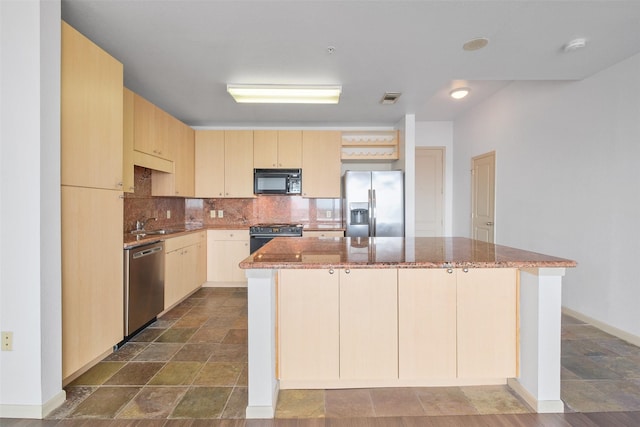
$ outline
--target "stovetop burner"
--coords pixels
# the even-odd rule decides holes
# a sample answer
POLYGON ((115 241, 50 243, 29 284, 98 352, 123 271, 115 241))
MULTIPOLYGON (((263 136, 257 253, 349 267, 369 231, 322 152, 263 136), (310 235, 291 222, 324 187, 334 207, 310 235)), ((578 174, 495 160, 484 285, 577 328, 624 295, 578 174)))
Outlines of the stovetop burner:
POLYGON ((263 235, 273 235, 275 236, 279 235, 298 236, 302 236, 302 225, 296 224, 257 224, 250 227, 250 236, 263 235))

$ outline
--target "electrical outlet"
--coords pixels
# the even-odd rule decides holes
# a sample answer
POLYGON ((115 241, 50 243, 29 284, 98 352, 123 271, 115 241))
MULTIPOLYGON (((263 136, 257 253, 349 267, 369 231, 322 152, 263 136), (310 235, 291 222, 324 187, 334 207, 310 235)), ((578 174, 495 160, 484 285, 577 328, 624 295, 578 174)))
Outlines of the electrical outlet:
POLYGON ((171 212, 172 211, 168 210, 166 212, 166 218, 169 219, 171 218, 171 212))
POLYGON ((13 349, 13 332, 3 331, 1 334, 1 350, 4 351, 12 351, 13 349))
POLYGON ((223 210, 218 210, 218 218, 222 218, 224 217, 224 213, 223 210))
POLYGON ((332 218, 332 212, 331 210, 327 210, 326 213, 326 218, 332 218))
POLYGON ((216 216, 216 210, 210 210, 210 218, 215 218, 216 216))

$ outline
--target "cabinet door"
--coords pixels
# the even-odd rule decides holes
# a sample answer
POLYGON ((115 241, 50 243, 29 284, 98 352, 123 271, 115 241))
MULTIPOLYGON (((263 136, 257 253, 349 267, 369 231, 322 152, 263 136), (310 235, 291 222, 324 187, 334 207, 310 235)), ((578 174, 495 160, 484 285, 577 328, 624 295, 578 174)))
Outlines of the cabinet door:
POLYGON ((340 271, 340 379, 392 379, 398 377, 397 269, 354 269, 340 271))
POLYGON ((165 253, 165 277, 164 300, 164 308, 167 309, 179 301, 184 295, 182 294, 181 283, 184 279, 183 275, 182 248, 165 253))
POLYGON ((302 131, 290 130, 288 131, 278 131, 278 168, 302 168, 302 131))
POLYGON ((199 130, 195 132, 195 196, 199 198, 220 197, 224 197, 225 169, 225 144, 224 131, 210 131, 212 130, 203 131, 199 130))
POLYGON ((97 188, 123 190, 123 65, 67 24, 62 22, 61 94, 61 184, 97 188))
POLYGON ((254 133, 254 142, 253 146, 254 168, 276 168, 278 163, 278 131, 272 130, 256 130, 254 133))
POLYGON ((68 186, 61 186, 62 228, 62 376, 66 378, 117 344, 124 337, 123 288, 123 257, 122 234, 123 208, 122 193, 117 191, 68 186))
POLYGON ((193 197, 194 193, 194 163, 195 159, 193 130, 176 119, 170 117, 169 135, 170 147, 169 151, 174 161, 173 173, 167 173, 154 170, 152 180, 152 196, 170 196, 193 197))
POLYGON ((253 131, 225 131, 225 193, 225 197, 236 198, 254 197, 253 190, 253 131))
POLYGON ((207 281, 218 282, 245 282, 246 278, 244 270, 240 269, 237 264, 249 255, 249 235, 247 230, 209 230, 207 234, 207 281))
POLYGON ((200 236, 200 240, 196 247, 198 255, 197 258, 197 265, 196 269, 197 281, 198 285, 200 286, 207 281, 207 248, 206 233, 202 232, 200 236))
POLYGON ((123 98, 123 191, 131 193, 135 192, 134 183, 134 110, 134 93, 128 89, 124 87, 123 98))
POLYGON ((326 269, 321 270, 280 270, 278 285, 278 340, 279 378, 285 380, 317 380, 338 379, 340 374, 339 287, 339 276, 336 270, 333 275, 326 269))
POLYGON ((337 131, 303 131, 302 170, 303 168, 302 183, 302 192, 304 197, 317 198, 339 198, 341 195, 340 181, 341 177, 341 133, 337 131))
POLYGON ((398 269, 399 361, 399 379, 452 379, 456 377, 456 272, 448 273, 446 269, 398 269))
POLYGON ((457 337, 458 359, 458 378, 508 378, 517 376, 517 273, 517 269, 488 268, 486 269, 469 269, 467 273, 457 269, 457 337))

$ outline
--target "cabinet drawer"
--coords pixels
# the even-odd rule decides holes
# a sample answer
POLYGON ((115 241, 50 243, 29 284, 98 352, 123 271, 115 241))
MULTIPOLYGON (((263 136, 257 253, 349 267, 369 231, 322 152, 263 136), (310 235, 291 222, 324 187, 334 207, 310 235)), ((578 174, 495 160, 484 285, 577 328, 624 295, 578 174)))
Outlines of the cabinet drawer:
POLYGON ((165 239, 165 253, 166 253, 185 247, 197 244, 204 240, 205 232, 203 231, 196 232, 185 235, 165 239))
POLYGON ((236 240, 238 241, 249 240, 249 230, 241 230, 208 230, 208 240, 217 240, 221 241, 236 240))

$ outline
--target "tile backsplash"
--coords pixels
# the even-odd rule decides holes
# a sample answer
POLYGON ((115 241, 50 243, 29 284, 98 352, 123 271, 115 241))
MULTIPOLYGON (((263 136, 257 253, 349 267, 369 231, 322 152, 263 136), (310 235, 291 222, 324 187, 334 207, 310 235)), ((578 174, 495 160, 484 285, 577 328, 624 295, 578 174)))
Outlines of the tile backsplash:
POLYGON ((135 193, 125 193, 124 206, 124 233, 134 229, 137 220, 153 217, 158 219, 148 225, 149 229, 186 225, 201 226, 246 226, 262 223, 285 223, 330 225, 340 225, 342 221, 341 199, 310 199, 299 196, 259 196, 255 198, 235 199, 188 199, 173 197, 151 197, 151 186, 152 174, 150 169, 135 166, 135 193), (171 218, 167 218, 167 211, 171 212, 171 218))

